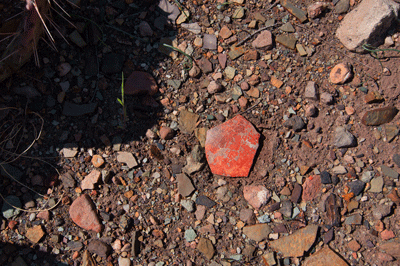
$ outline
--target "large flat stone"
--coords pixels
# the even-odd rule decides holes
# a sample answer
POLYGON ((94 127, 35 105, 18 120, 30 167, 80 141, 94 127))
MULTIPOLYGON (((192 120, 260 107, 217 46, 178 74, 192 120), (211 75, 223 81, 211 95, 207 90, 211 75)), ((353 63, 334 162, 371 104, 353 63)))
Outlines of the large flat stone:
POLYGON ((327 246, 325 246, 325 247, 318 251, 313 254, 304 261, 304 266, 329 266, 333 265, 338 266, 348 266, 348 263, 345 261, 343 259, 327 246))
POLYGON ((366 52, 362 47, 363 44, 369 44, 376 47, 384 43, 384 40, 388 31, 393 25, 397 18, 400 7, 399 4, 391 0, 363 0, 358 6, 345 16, 336 32, 336 35, 345 47, 351 51, 360 52, 366 52))
POLYGON ((208 130, 205 144, 206 158, 213 174, 232 177, 248 177, 256 152, 258 148, 260 135, 249 121, 239 114, 237 116, 220 125, 208 130))
POLYGON ((318 230, 318 225, 310 225, 297 231, 291 235, 283 237, 270 243, 270 247, 278 252, 282 253, 283 257, 300 257, 304 255, 304 253, 308 251, 315 242, 318 230))

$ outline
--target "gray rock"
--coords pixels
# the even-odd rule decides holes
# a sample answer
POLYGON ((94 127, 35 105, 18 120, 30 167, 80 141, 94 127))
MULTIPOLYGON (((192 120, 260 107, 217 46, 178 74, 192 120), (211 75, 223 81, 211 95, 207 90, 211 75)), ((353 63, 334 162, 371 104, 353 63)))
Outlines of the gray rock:
POLYGON ((361 182, 362 181, 366 183, 370 182, 373 177, 374 177, 375 173, 372 171, 367 171, 363 173, 361 178, 361 182))
POLYGON ((358 52, 366 52, 361 46, 366 43, 376 47, 384 43, 387 31, 393 26, 398 16, 400 5, 392 0, 363 0, 358 6, 345 16, 337 30, 336 35, 338 38, 347 49, 358 52))
POLYGON ((333 98, 332 94, 325 92, 321 94, 320 97, 320 101, 325 104, 329 104, 328 105, 333 103, 333 98))
POLYGON ((354 193, 355 196, 358 196, 364 189, 366 184, 360 180, 355 180, 353 181, 348 183, 347 185, 350 189, 350 191, 354 193))
POLYGON ((393 155, 392 159, 395 164, 399 167, 400 167, 400 155, 396 153, 396 154, 393 155))
POLYGON ((68 172, 64 174, 60 177, 64 187, 67 188, 74 188, 76 184, 76 182, 73 177, 72 177, 70 173, 69 174, 68 172))
POLYGON ((292 128, 295 131, 301 131, 306 125, 302 118, 298 116, 294 116, 290 118, 285 122, 284 121, 284 126, 288 128, 292 128))
POLYGON ((340 165, 338 166, 337 166, 333 168, 332 167, 332 172, 335 174, 346 174, 347 172, 346 168, 344 166, 340 165))
POLYGON ((17 196, 11 195, 6 197, 2 207, 2 213, 4 218, 9 219, 19 214, 20 212, 20 210, 14 208, 13 206, 18 207, 16 208, 21 208, 22 206, 21 202, 17 196), (8 204, 9 202, 10 204, 10 205, 8 204))
POLYGON ((184 234, 184 237, 187 242, 191 242, 194 241, 197 236, 196 232, 191 228, 187 230, 186 230, 184 234))
POLYGON ((111 247, 107 244, 97 239, 95 239, 91 241, 88 246, 88 250, 92 253, 94 253, 99 256, 103 258, 106 258, 111 250, 111 247))
POLYGON ((342 148, 355 147, 357 144, 355 137, 345 128, 340 126, 335 129, 335 140, 334 145, 339 148, 342 148))
POLYGON ((382 174, 393 179, 397 179, 399 177, 399 173, 391 168, 387 167, 389 166, 383 165, 381 166, 382 174))
POLYGON ((281 203, 281 205, 280 212, 286 217, 291 218, 292 214, 292 202, 288 200, 286 200, 281 203))
POLYGON ((189 212, 192 213, 190 212, 194 212, 194 202, 191 200, 184 200, 186 199, 180 201, 180 202, 183 207, 189 212))
POLYGON ((346 217, 344 223, 348 225, 360 225, 362 222, 362 216, 359 214, 356 214, 352 215, 348 217, 346 217))
POLYGON ((346 13, 349 10, 350 6, 350 0, 340 0, 335 6, 334 11, 335 9, 335 13, 340 14, 346 13))

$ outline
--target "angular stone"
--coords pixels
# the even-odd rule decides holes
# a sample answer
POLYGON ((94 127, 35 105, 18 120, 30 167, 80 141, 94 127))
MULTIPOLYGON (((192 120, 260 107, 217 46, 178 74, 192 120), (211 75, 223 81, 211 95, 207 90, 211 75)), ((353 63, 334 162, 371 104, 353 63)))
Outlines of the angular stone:
POLYGON ((100 179, 101 175, 101 172, 97 170, 92 170, 91 173, 86 176, 82 182, 81 185, 82 190, 90 189, 94 189, 95 188, 95 184, 97 184, 100 179))
POLYGON ((203 57, 203 58, 200 59, 196 61, 197 64, 202 71, 203 73, 207 74, 212 72, 213 71, 213 67, 211 63, 208 59, 203 57))
POLYGON ((298 116, 293 116, 286 121, 285 121, 283 125, 288 128, 292 129, 297 132, 301 131, 306 125, 302 118, 298 116))
POLYGON ((346 128, 339 126, 335 128, 335 140, 334 145, 339 148, 343 148, 354 147, 357 145, 357 142, 355 138, 346 128))
POLYGON ((141 21, 141 23, 139 25, 139 29, 140 35, 146 37, 146 36, 148 37, 153 35, 153 30, 152 30, 150 25, 145 21, 141 21))
POLYGON ((399 128, 397 126, 393 125, 385 125, 384 127, 385 129, 386 139, 389 143, 394 140, 394 139, 399 133, 399 128))
POLYGON ((362 221, 363 217, 359 214, 356 214, 346 217, 344 223, 348 225, 358 225, 362 224, 362 221))
POLYGON ((362 193, 364 189, 366 184, 363 181, 359 180, 355 180, 353 181, 348 183, 347 185, 350 189, 350 192, 353 192, 355 196, 357 196, 361 193, 362 193))
POLYGON ((91 241, 88 246, 88 250, 92 253, 93 253, 103 258, 106 258, 110 252, 111 251, 111 247, 107 244, 97 239, 95 239, 91 241))
POLYGON ((131 152, 117 152, 117 161, 121 163, 124 163, 130 168, 136 167, 138 164, 135 158, 131 152))
POLYGON ((286 23, 280 27, 278 28, 282 31, 290 33, 294 33, 295 32, 295 28, 293 26, 290 22, 288 22, 286 23))
POLYGON ((294 186, 291 196, 290 200, 294 203, 299 203, 301 198, 302 193, 302 189, 303 189, 301 185, 297 183, 295 183, 294 186))
POLYGON ((227 54, 218 54, 218 61, 222 69, 225 69, 227 60, 227 54))
POLYGON ((82 266, 96 266, 96 264, 89 251, 87 250, 86 249, 83 253, 82 258, 82 266))
POLYGON ((160 129, 159 134, 161 139, 165 140, 169 140, 173 138, 175 136, 175 132, 172 128, 163 126, 160 129))
POLYGON ((245 186, 243 190, 244 197, 245 199, 253 208, 258 209, 267 203, 271 196, 272 195, 270 191, 263 186, 259 185, 260 186, 245 186))
POLYGON ((45 234, 45 233, 41 225, 37 225, 31 228, 27 229, 26 235, 25 235, 29 240, 35 244, 36 244, 42 239, 45 234))
POLYGON ((235 60, 236 59, 245 53, 245 51, 243 47, 240 47, 232 46, 230 52, 228 54, 231 59, 231 60, 235 60))
POLYGON ((370 187, 369 192, 376 193, 381 193, 383 188, 384 182, 384 181, 382 177, 383 176, 379 176, 374 178, 369 182, 371 182, 371 186, 370 187))
POLYGON ((102 156, 98 155, 94 155, 92 158, 91 162, 93 165, 93 166, 98 168, 102 166, 103 166, 104 162, 104 158, 103 160, 102 156))
POLYGON ((390 122, 397 115, 398 111, 399 110, 394 107, 390 106, 387 107, 379 108, 371 110, 366 112, 362 118, 361 122, 365 125, 370 126, 376 126, 384 124, 390 122))
POLYGON ((215 251, 214 247, 212 243, 209 239, 201 238, 200 239, 197 245, 197 249, 208 259, 211 260, 214 255, 215 251))
POLYGON ((199 205, 206 206, 207 208, 211 208, 215 206, 217 204, 212 200, 207 197, 208 196, 201 195, 196 198, 196 204, 199 205))
POLYGON ((278 252, 282 253, 283 257, 300 257, 304 255, 304 253, 308 251, 315 242, 318 231, 318 225, 309 225, 306 227, 298 230, 291 235, 283 237, 277 240, 270 242, 270 247, 278 252))
POLYGON ((337 30, 336 35, 338 38, 347 49, 358 52, 366 52, 362 47, 363 44, 369 44, 376 47, 384 43, 384 39, 388 30, 392 28, 398 16, 400 5, 392 0, 363 0, 358 6, 345 16, 337 30))
POLYGON ((352 73, 352 68, 350 64, 348 63, 339 63, 332 68, 330 72, 330 81, 334 84, 343 84, 349 80, 353 76, 352 73))
POLYGON ((272 49, 273 45, 272 34, 270 31, 266 30, 264 31, 262 31, 252 43, 252 46, 255 48, 263 48, 268 49, 266 50, 272 49))
POLYGON ((2 213, 4 218, 9 219, 19 214, 20 212, 20 210, 13 207, 22 208, 22 205, 20 200, 17 196, 11 195, 6 197, 2 207, 2 213), (6 202, 8 202, 13 206, 11 206, 6 202))
POLYGON ((211 81, 207 87, 207 89, 208 93, 213 94, 220 92, 224 89, 223 88, 220 83, 215 81, 211 81))
POLYGON ((245 234, 248 238, 257 242, 259 242, 267 238, 270 233, 271 233, 271 229, 269 225, 264 223, 262 224, 257 224, 243 227, 243 234, 245 234))
POLYGON ((226 39, 230 37, 231 35, 232 37, 232 32, 225 24, 221 29, 219 33, 219 35, 222 39, 226 39))
POLYGON ((199 119, 199 115, 196 114, 185 110, 184 110, 180 112, 179 121, 179 128, 183 133, 188 134, 192 134, 194 131, 196 127, 198 119, 199 119))
POLYGON ((243 177, 248 176, 256 153, 258 148, 260 135, 255 129, 251 123, 246 120, 243 116, 237 114, 237 116, 220 125, 208 130, 207 133, 205 148, 207 160, 213 174, 234 177, 243 177))
POLYGON ((196 22, 194 23, 182 23, 181 26, 182 27, 193 33, 197 35, 201 33, 201 26, 196 22))
POLYGON ((157 93, 158 91, 158 86, 155 80, 149 73, 140 71, 133 71, 132 73, 127 79, 124 85, 124 93, 127 95, 144 95, 146 94, 151 96, 157 93))
POLYGON ((312 201, 321 191, 322 184, 321 183, 321 179, 319 175, 313 175, 306 179, 306 180, 303 185, 303 192, 302 199, 305 201, 312 201))
POLYGON ((304 266, 333 266, 331 265, 340 266, 348 266, 348 263, 332 250, 330 249, 328 245, 325 245, 322 249, 316 252, 309 257, 305 259, 304 264, 304 266))
POLYGON ((399 173, 393 169, 385 165, 382 165, 381 168, 382 174, 393 179, 397 179, 399 177, 399 173))
POLYGON ((313 100, 318 100, 318 88, 314 81, 308 81, 305 89, 304 96, 305 98, 313 100))
POLYGON ((84 229, 93 231, 99 234, 102 230, 102 226, 96 211, 96 208, 93 202, 89 196, 85 194, 80 195, 71 205, 69 211, 70 218, 79 226, 84 229))
POLYGON ((290 35, 280 35, 276 37, 275 41, 288 48, 294 50, 296 47, 297 38, 292 34, 288 34, 290 35))
POLYGON ((178 187, 178 193, 185 197, 189 196, 195 189, 190 178, 184 174, 177 174, 176 177, 177 177, 178 187))
POLYGON ((306 21, 307 20, 307 16, 305 12, 296 6, 291 2, 287 0, 281 0, 280 3, 286 10, 294 16, 302 23, 306 21))
POLYGON ((203 39, 203 47, 204 49, 215 50, 217 49, 217 37, 215 35, 211 34, 204 34, 203 39))

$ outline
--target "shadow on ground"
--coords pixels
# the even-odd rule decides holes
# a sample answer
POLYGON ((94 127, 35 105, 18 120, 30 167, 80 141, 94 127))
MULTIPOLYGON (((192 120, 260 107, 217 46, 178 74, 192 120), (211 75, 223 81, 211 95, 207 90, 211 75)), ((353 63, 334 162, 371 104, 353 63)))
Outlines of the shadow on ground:
MULTIPOLYGON (((85 171, 74 167, 69 158, 60 158, 59 153, 65 146, 78 151, 77 156, 82 163, 86 160, 79 152, 91 149, 95 154, 99 151, 110 151, 117 146, 134 152, 148 129, 155 129, 164 113, 164 109, 160 103, 161 93, 153 95, 125 96, 126 119, 123 115, 123 109, 117 100, 121 95, 121 77, 122 71, 126 79, 134 70, 152 74, 160 89, 166 86, 160 78, 160 71, 165 70, 166 55, 159 51, 160 41, 174 38, 177 29, 168 22, 172 13, 165 12, 158 7, 160 1, 134 1, 129 6, 123 1, 94 1, 82 0, 78 9, 67 4, 63 5, 70 16, 69 20, 72 24, 61 18, 56 12, 52 12, 52 20, 59 27, 50 31, 54 34, 56 51, 49 48, 49 41, 39 42, 38 53, 41 63, 40 67, 35 66, 33 58, 23 67, 1 85, 5 88, 0 98, 1 146, 1 181, 0 192, 4 197, 17 196, 20 202, 18 207, 27 208, 32 200, 39 198, 36 194, 18 184, 14 179, 6 178, 10 175, 42 194, 46 194, 53 185, 57 185, 58 174, 68 170, 85 171), (140 34, 140 23, 147 23, 153 34, 140 34), (68 74, 60 76, 63 63, 69 63, 72 68, 68 74), (61 34, 66 37, 67 43, 62 39, 61 34)), ((2 220, 2 229, 0 237, 0 265, 66 265, 55 261, 54 251, 45 249, 46 245, 38 244, 27 246, 20 243, 29 243, 23 236, 26 229, 38 224, 46 224, 43 220, 35 219, 17 224, 13 230, 8 229, 9 222, 20 218, 13 216, 2 220)), ((0 199, 3 213, 11 208, 0 199)))

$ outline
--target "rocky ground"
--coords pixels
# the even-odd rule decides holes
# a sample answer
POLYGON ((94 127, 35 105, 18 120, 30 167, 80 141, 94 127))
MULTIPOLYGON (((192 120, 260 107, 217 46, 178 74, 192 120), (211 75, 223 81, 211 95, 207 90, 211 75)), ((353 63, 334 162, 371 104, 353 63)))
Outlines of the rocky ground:
MULTIPOLYGON (((70 15, 69 24, 53 11, 52 21, 60 28, 51 30, 56 40, 57 51, 51 50, 46 42, 39 42, 38 51, 41 67, 35 66, 33 59, 2 84, 1 107, 1 202, 0 265, 293 265, 399 265, 400 253, 399 171, 400 167, 398 102, 400 81, 398 70, 400 41, 395 22, 400 5, 390 0, 290 1, 212 0, 172 1, 131 1, 78 1, 60 3, 70 15), (121 96, 122 77, 124 92, 121 96)), ((3 14, 10 13, 11 6, 0 5, 3 14)))

